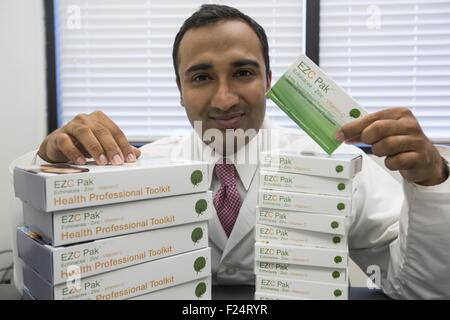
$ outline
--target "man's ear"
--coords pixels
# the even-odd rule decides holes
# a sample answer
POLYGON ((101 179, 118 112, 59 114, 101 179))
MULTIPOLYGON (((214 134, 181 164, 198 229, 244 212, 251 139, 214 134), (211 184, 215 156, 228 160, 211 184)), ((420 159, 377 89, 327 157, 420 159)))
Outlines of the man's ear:
POLYGON ((185 107, 183 99, 183 97, 180 92, 180 105, 183 107, 185 107))
POLYGON ((270 90, 271 88, 272 75, 272 71, 270 69, 268 72, 266 82, 267 80, 266 87, 266 92, 270 90))
POLYGON ((180 83, 179 79, 176 79, 176 83, 179 91, 180 97, 180 104, 183 108, 184 106, 183 96, 180 83))

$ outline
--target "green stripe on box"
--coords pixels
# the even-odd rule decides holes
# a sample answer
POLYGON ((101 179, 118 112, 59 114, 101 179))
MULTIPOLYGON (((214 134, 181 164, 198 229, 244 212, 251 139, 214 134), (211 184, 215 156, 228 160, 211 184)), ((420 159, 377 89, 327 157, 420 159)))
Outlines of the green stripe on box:
POLYGON ((306 94, 292 84, 287 78, 283 76, 277 82, 267 93, 267 96, 316 142, 321 146, 323 150, 329 154, 333 153, 341 144, 342 142, 335 140, 335 134, 341 126, 327 116, 320 108, 313 104, 306 94))

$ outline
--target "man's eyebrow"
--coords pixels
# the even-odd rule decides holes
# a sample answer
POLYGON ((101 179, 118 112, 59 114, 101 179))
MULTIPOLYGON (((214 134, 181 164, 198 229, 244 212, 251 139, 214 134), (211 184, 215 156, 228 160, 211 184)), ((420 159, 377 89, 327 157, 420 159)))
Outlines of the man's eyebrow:
POLYGON ((253 66, 259 69, 260 65, 256 60, 246 59, 239 59, 241 60, 234 61, 232 64, 233 67, 239 67, 249 65, 253 66))
POLYGON ((185 71, 185 75, 188 75, 190 73, 201 70, 207 70, 212 68, 212 65, 208 63, 198 63, 200 64, 195 64, 191 66, 185 71))

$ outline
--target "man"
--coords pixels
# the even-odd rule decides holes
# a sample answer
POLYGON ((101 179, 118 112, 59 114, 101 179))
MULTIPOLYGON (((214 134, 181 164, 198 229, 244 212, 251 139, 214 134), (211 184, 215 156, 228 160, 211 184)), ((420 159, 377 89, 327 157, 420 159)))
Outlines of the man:
MULTIPOLYGON (((253 284, 254 236, 253 230, 258 183, 257 164, 252 162, 242 163, 236 161, 237 156, 244 154, 245 159, 256 145, 258 151, 270 149, 272 145, 260 144, 258 139, 263 129, 277 135, 277 147, 298 150, 318 151, 318 147, 307 137, 294 130, 275 129, 265 117, 265 92, 271 87, 271 74, 266 36, 263 29, 252 19, 233 8, 215 5, 205 5, 185 21, 176 37, 173 49, 173 60, 181 102, 192 125, 201 124, 201 128, 187 137, 172 137, 160 140, 139 149, 130 146, 122 131, 104 113, 96 112, 89 115, 80 115, 48 136, 41 145, 38 152, 39 157, 48 162, 72 162, 82 165, 90 156, 100 165, 133 162, 142 154, 192 158, 200 158, 209 163, 211 184, 216 212, 209 225, 212 254, 213 282, 225 284, 253 284), (244 141, 228 134, 232 131, 254 132, 258 135, 244 141), (212 130, 220 133, 212 139, 206 134, 212 130)), ((395 298, 437 298, 450 297, 450 236, 450 182, 448 178, 448 166, 444 158, 423 133, 415 118, 406 108, 395 108, 371 114, 343 127, 336 135, 337 140, 360 141, 372 145, 373 154, 386 157, 386 166, 392 170, 398 170, 404 179, 403 187, 368 157, 364 155, 362 172, 355 178, 354 198, 349 235, 350 256, 364 270, 372 264, 381 269, 381 284, 385 293, 395 298)), ((358 148, 344 144, 337 152, 346 153, 362 153, 358 148)), ((26 156, 16 162, 30 163, 30 157, 26 156)))

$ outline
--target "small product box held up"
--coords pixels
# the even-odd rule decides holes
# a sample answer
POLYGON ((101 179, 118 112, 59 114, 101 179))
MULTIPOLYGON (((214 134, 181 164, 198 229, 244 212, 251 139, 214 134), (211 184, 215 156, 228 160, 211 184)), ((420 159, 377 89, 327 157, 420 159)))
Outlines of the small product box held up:
POLYGON ((368 113, 350 96, 329 77, 310 59, 305 55, 301 55, 268 91, 267 96, 315 141, 320 145, 323 150, 329 154, 333 153, 341 144, 341 141, 336 140, 336 132, 344 125, 368 113))

